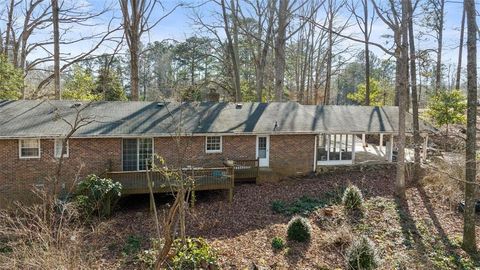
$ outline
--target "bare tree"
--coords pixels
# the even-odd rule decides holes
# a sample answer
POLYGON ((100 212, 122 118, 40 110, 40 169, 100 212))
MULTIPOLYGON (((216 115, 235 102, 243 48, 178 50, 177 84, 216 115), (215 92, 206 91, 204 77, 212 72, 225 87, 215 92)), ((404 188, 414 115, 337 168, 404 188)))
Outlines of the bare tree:
POLYGON ((460 80, 461 74, 462 58, 463 54, 464 38, 465 20, 465 16, 466 12, 465 11, 465 7, 463 7, 462 14, 461 24, 460 29, 460 33, 459 50, 456 75, 455 85, 455 89, 459 90, 460 88, 460 80))
POLYGON ((396 192, 399 197, 404 198, 405 196, 405 143, 406 139, 405 128, 405 120, 407 104, 408 84, 408 11, 406 1, 400 1, 400 4, 394 0, 388 0, 388 9, 382 9, 376 2, 376 0, 372 0, 372 3, 379 17, 393 32, 395 48, 396 67, 395 84, 399 114, 399 121, 397 147, 398 147, 396 185, 396 192))
POLYGON ((417 77, 416 60, 415 41, 413 24, 413 20, 414 6, 413 8, 411 0, 407 0, 408 32, 408 38, 410 53, 410 81, 411 87, 413 118, 413 127, 414 149, 414 162, 415 166, 414 171, 414 179, 418 180, 421 159, 420 154, 421 137, 419 130, 419 109, 417 87, 417 77))
POLYGON ((256 48, 252 52, 255 68, 255 86, 258 102, 262 102, 265 76, 266 76, 265 71, 270 48, 272 47, 273 31, 275 15, 275 7, 278 0, 257 0, 253 1, 247 0, 245 2, 247 6, 253 9, 256 21, 255 28, 251 29, 248 27, 242 26, 242 22, 246 22, 247 18, 240 4, 238 7, 238 15, 242 18, 238 25, 241 30, 243 35, 247 36, 253 42, 252 47, 256 48))
POLYGON ((274 87, 275 101, 282 101, 284 94, 285 75, 286 65, 286 53, 285 53, 287 41, 301 29, 305 26, 305 25, 313 16, 323 3, 323 1, 317 4, 317 6, 311 9, 312 13, 295 28, 289 30, 288 28, 292 20, 293 15, 309 2, 304 0, 302 1, 294 0, 290 2, 289 0, 279 0, 279 3, 277 13, 277 26, 274 44, 274 74, 275 82, 274 87))
POLYGON ((462 246, 465 251, 472 253, 476 253, 477 249, 476 242, 475 224, 476 220, 475 214, 476 196, 476 147, 476 141, 477 107, 476 103, 477 99, 477 35, 476 12, 475 0, 465 0, 464 4, 467 20, 467 105, 467 135, 465 157, 465 166, 466 170, 465 175, 465 204, 464 219, 463 242, 462 246))
POLYGON ((159 8, 164 9, 159 0, 119 0, 120 5, 123 17, 123 23, 122 25, 129 50, 130 58, 129 60, 130 64, 130 75, 131 95, 131 99, 135 101, 139 101, 139 65, 141 37, 145 33, 149 31, 161 22, 165 18, 171 14, 177 8, 183 4, 177 4, 171 9, 165 12, 160 18, 153 20, 152 15, 153 11, 159 8))
POLYGON ((365 41, 364 45, 365 63, 365 105, 370 105, 370 60, 370 55, 369 42, 372 31, 372 25, 374 21, 375 17, 375 13, 373 12, 369 14, 368 0, 361 0, 358 1, 363 9, 363 14, 361 15, 357 13, 357 5, 353 3, 348 6, 350 11, 352 12, 356 20, 356 22, 363 35, 365 41))
POLYGON ((54 52, 53 56, 54 60, 54 81, 55 99, 61 99, 60 78, 60 47, 59 42, 60 44, 59 21, 59 13, 58 0, 51 0, 52 15, 53 33, 53 38, 54 52))
POLYGON ((242 97, 240 85, 239 57, 238 54, 238 8, 234 0, 230 0, 229 14, 227 14, 227 8, 225 2, 225 0, 221 0, 220 3, 222 10, 222 15, 224 24, 224 28, 225 34, 227 38, 227 49, 230 57, 233 75, 233 82, 235 93, 235 102, 242 102, 242 97), (230 20, 231 22, 231 28, 230 25, 230 20))

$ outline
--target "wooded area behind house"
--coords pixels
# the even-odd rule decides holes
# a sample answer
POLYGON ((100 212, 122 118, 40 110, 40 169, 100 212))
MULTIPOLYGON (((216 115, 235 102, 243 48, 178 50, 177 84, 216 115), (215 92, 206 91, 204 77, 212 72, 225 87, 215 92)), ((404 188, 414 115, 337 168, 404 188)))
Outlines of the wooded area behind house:
MULTIPOLYGON (((297 101, 304 104, 337 104, 398 105, 398 97, 395 86, 396 70, 401 42, 402 18, 402 6, 396 1, 339 0, 269 0, 166 2, 155 0, 113 1, 102 4, 86 2, 38 0, 5 0, 1 6, 0 47, 5 57, 4 61, 15 75, 9 78, 12 82, 8 88, 0 92, 0 98, 45 98, 119 100, 204 100, 210 91, 217 91, 223 101, 297 101), (186 14, 184 23, 191 25, 191 30, 181 39, 155 39, 151 37, 168 17, 178 12, 186 14), (78 29, 86 29, 79 35, 75 34, 78 29)), ((445 30, 457 32, 458 40, 444 40, 445 0, 426 0, 411 3, 411 52, 413 65, 401 74, 414 67, 418 103, 424 107, 430 95, 441 90, 465 89, 465 68, 462 71, 464 22, 461 3, 452 4, 449 18, 456 16, 460 20, 445 30), (449 62, 442 62, 445 44, 459 53, 457 63, 451 61, 453 53, 448 51, 449 62)), ((412 107, 408 101, 407 108, 412 107)))

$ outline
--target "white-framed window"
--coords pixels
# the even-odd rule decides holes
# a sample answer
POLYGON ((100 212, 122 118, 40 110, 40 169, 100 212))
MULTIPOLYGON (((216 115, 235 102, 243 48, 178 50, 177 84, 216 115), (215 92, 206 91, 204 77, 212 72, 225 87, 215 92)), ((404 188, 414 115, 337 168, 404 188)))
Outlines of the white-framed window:
POLYGON ((207 136, 206 139, 205 145, 205 149, 206 153, 221 153, 222 151, 222 136, 207 136))
POLYGON ((153 160, 154 144, 153 138, 129 138, 127 139, 123 139, 123 150, 122 159, 123 167, 123 171, 142 171, 146 170, 153 160))
POLYGON ((55 139, 54 144, 54 154, 55 158, 60 158, 62 154, 62 149, 63 151, 63 157, 65 158, 69 156, 69 142, 67 139, 65 146, 65 148, 63 148, 63 143, 64 139, 55 139))
POLYGON ((34 158, 40 158, 40 139, 20 139, 19 142, 19 157, 23 159, 34 158))

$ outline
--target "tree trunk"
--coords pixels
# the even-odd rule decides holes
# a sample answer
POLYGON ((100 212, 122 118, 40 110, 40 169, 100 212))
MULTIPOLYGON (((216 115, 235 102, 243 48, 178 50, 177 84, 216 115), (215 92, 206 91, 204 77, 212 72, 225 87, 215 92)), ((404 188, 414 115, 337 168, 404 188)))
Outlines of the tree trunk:
POLYGON ((460 34, 459 51, 457 67, 456 80, 455 85, 455 89, 459 90, 460 88, 461 69, 464 40, 465 17, 465 6, 463 9, 461 23, 460 34))
POLYGON ((467 85, 467 131, 466 148, 465 197, 464 227, 463 234, 463 249, 474 254, 477 250, 476 243, 475 224, 476 186, 476 128, 477 108, 476 104, 477 96, 477 48, 476 44, 477 38, 476 12, 474 0, 465 0, 464 5, 467 15, 467 85))
POLYGON ((439 23, 437 31, 438 31, 438 38, 437 55, 436 70, 435 74, 436 78, 435 85, 435 94, 437 94, 441 87, 441 80, 442 58, 443 36, 444 14, 444 10, 445 0, 440 0, 440 10, 438 16, 439 23))
POLYGON ((365 49, 364 47, 365 53, 365 105, 368 106, 370 105, 370 69, 369 48, 369 35, 368 24, 369 20, 368 13, 368 2, 367 0, 363 0, 364 14, 364 29, 365 49))
POLYGON ((14 0, 10 0, 8 11, 8 17, 6 29, 6 35, 5 40, 4 53, 8 60, 9 55, 8 54, 8 50, 11 44, 10 40, 10 36, 13 31, 13 14, 14 4, 14 0))
POLYGON ((59 38, 60 40, 59 31, 59 15, 58 0, 51 0, 52 10, 52 16, 54 47, 54 81, 55 99, 59 100, 61 99, 60 78, 60 53, 59 38))
POLYGON ((397 165, 396 188, 396 193, 398 197, 405 198, 405 139, 406 141, 405 128, 406 102, 408 89, 408 33, 407 20, 408 14, 406 1, 402 1, 402 20, 401 25, 397 29, 396 41, 397 47, 396 55, 398 59, 399 66, 397 67, 398 71, 398 75, 396 84, 398 95, 399 126, 398 129, 398 146, 397 165))
POLYGON ((274 60, 275 64, 275 85, 274 89, 275 97, 275 101, 283 101, 284 89, 284 81, 286 61, 285 57, 286 37, 286 30, 288 23, 288 0, 279 0, 278 22, 278 26, 274 49, 275 55, 274 60))
POLYGON ((328 11, 328 38, 327 51, 327 55, 326 62, 327 60, 326 71, 325 87, 324 92, 324 100, 323 105, 329 105, 331 86, 331 78, 332 60, 333 38, 333 4, 331 0, 330 0, 328 6, 329 4, 328 11))
POLYGON ((413 117, 413 125, 414 147, 414 170, 413 174, 415 181, 419 181, 420 159, 420 151, 421 139, 419 129, 419 114, 418 110, 419 108, 418 104, 417 87, 416 62, 416 56, 414 39, 413 20, 413 12, 411 0, 407 0, 408 16, 408 25, 410 57, 410 76, 412 101, 413 117))
POLYGON ((129 50, 130 52, 130 80, 131 96, 131 100, 134 101, 138 101, 139 99, 139 40, 136 34, 137 33, 132 33, 131 41, 129 50))

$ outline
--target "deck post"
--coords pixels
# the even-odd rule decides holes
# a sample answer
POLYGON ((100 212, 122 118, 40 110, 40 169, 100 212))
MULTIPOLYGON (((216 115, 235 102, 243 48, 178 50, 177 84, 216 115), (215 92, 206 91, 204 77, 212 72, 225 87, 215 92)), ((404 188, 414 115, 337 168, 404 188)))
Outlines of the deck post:
POLYGON ((196 198, 195 190, 193 189, 192 188, 190 199, 190 204, 192 208, 195 206, 195 202, 196 198))
POLYGON ((150 193, 150 197, 149 195, 150 199, 149 200, 150 212, 153 212, 154 210, 154 200, 153 193, 150 193))
POLYGON ((388 156, 388 161, 391 162, 393 161, 393 140, 394 142, 393 138, 394 136, 392 133, 390 136, 390 144, 388 156))
POLYGON ((318 135, 315 135, 314 148, 314 157, 313 168, 313 172, 316 172, 317 162, 317 147, 318 149, 317 143, 318 139, 318 135))
POLYGON ((362 134, 362 143, 363 147, 367 147, 366 140, 366 134, 362 134))
POLYGON ((384 149, 383 146, 383 133, 380 133, 380 137, 379 148, 380 152, 384 154, 385 155, 386 153, 382 150, 384 149))

